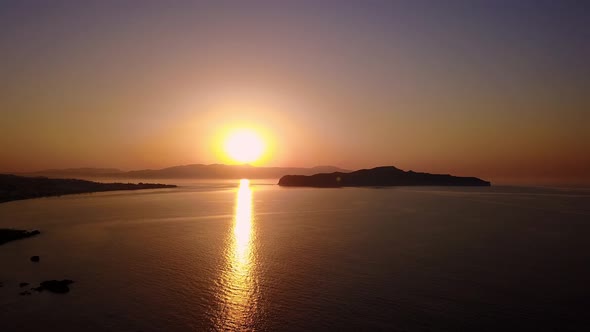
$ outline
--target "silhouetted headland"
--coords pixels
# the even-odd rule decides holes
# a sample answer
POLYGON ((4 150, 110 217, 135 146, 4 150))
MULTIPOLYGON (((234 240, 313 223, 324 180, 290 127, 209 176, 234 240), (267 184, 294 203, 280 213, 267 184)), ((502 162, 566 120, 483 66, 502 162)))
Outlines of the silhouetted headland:
POLYGON ((52 179, 44 177, 25 177, 13 175, 0 174, 0 203, 10 201, 49 196, 57 196, 71 194, 124 190, 154 189, 163 188, 173 188, 177 185, 156 184, 146 183, 133 184, 131 183, 101 183, 83 180, 71 179, 52 179))
POLYGON ((337 172, 331 173, 322 173, 309 176, 295 175, 286 175, 280 178, 278 185, 283 186, 314 187, 347 187, 370 186, 490 186, 491 183, 475 177, 459 177, 446 174, 437 174, 421 173, 410 171, 404 171, 392 166, 383 166, 370 169, 363 169, 348 173, 337 172))
POLYGON ((11 229, 0 229, 0 245, 12 241, 26 238, 38 235, 41 233, 37 230, 29 231, 25 230, 11 229))

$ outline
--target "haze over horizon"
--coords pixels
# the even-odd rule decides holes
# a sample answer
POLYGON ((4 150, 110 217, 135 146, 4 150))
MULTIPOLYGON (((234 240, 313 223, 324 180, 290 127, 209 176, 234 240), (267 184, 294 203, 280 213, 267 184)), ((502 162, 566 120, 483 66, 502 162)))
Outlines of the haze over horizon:
POLYGON ((590 183, 590 62, 590 23, 587 3, 572 1, 454 1, 447 3, 420 1, 280 2, 267 1, 239 2, 147 2, 3 1, 0 6, 0 172, 33 171, 52 168, 109 167, 131 170, 191 164, 240 163, 222 154, 223 136, 237 128, 253 128, 265 143, 265 154, 251 164, 258 166, 310 167, 332 165, 352 170, 390 164, 405 170, 483 177, 492 181, 590 183))

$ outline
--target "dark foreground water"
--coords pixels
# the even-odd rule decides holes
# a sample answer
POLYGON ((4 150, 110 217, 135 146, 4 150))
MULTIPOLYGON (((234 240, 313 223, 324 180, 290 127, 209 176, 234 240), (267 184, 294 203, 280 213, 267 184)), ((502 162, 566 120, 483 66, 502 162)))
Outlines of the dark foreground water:
POLYGON ((186 184, 178 189, 90 194, 29 200, 0 204, 0 227, 37 228, 44 232, 40 236, 0 246, 0 331, 91 331, 330 330, 453 331, 547 330, 577 331, 590 330, 590 192, 582 190, 509 188, 370 188, 327 189, 281 188, 258 181, 240 185, 236 182, 186 184), (18 283, 65 278, 76 280, 69 294, 36 293, 20 297, 18 283), (29 256, 41 255, 41 263, 30 263, 29 256))

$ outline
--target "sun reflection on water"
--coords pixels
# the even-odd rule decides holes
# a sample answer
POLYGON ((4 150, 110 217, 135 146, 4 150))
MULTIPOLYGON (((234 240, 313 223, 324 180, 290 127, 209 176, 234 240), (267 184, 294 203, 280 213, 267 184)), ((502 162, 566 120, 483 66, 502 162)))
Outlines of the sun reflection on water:
POLYGON ((236 267, 240 267, 240 270, 245 270, 249 268, 251 234, 252 222, 252 192, 249 186, 249 181, 244 179, 240 181, 240 185, 237 196, 234 226, 234 235, 235 245, 234 250, 236 267))
POLYGON ((248 180, 242 179, 237 193, 233 229, 226 254, 227 264, 222 276, 221 285, 223 292, 223 307, 221 320, 218 324, 218 328, 231 330, 240 329, 246 329, 253 324, 252 317, 256 307, 255 282, 253 274, 254 256, 252 243, 255 235, 252 227, 253 215, 253 207, 252 192, 248 180))

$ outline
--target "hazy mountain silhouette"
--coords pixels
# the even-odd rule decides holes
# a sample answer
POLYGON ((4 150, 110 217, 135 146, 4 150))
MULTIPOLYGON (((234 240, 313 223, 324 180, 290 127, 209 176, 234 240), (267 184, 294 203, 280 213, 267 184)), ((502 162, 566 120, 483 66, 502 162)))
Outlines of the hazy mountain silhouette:
POLYGON ((325 173, 316 174, 311 176, 297 175, 288 175, 284 176, 280 179, 278 184, 283 186, 324 187, 343 187, 366 186, 490 186, 492 183, 473 177, 459 177, 446 174, 439 174, 419 173, 411 171, 404 171, 392 166, 384 166, 371 169, 363 169, 348 173, 341 172, 325 173))
POLYGON ((54 178, 73 177, 101 177, 105 175, 112 175, 114 174, 125 173, 119 169, 113 168, 94 168, 87 167, 83 168, 78 168, 56 169, 50 169, 33 172, 23 173, 15 173, 19 175, 30 176, 42 176, 54 178))
POLYGON ((279 178, 285 174, 308 175, 330 172, 350 172, 347 170, 332 166, 318 166, 310 168, 284 167, 257 167, 249 165, 235 165, 213 164, 210 165, 198 164, 177 166, 154 170, 150 169, 127 171, 111 168, 83 168, 55 169, 26 173, 20 173, 17 175, 34 176, 42 176, 62 178, 64 177, 85 178, 111 178, 134 179, 177 179, 181 178, 190 179, 232 179, 247 178, 251 179, 274 178, 279 178))

